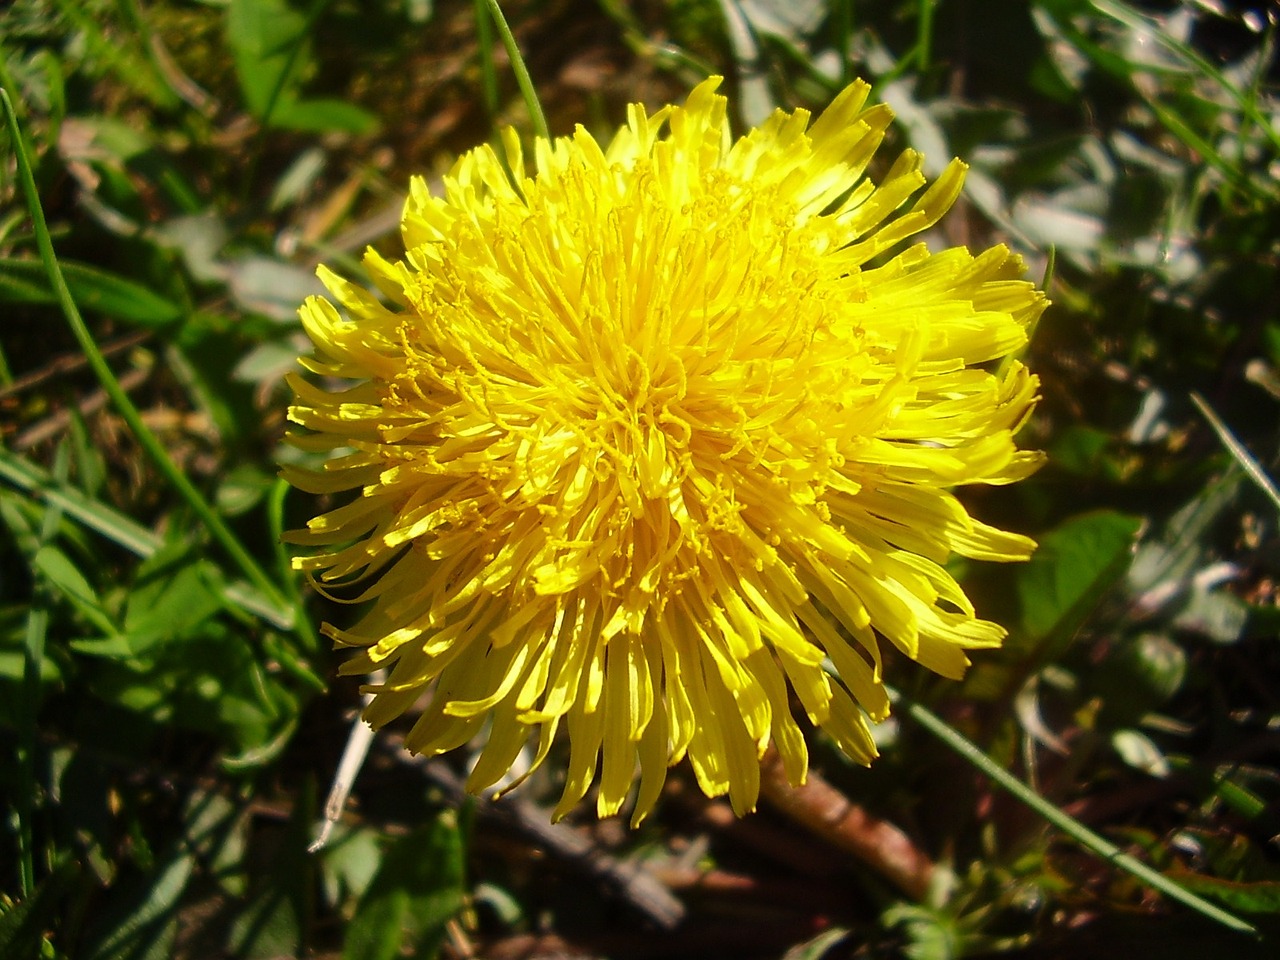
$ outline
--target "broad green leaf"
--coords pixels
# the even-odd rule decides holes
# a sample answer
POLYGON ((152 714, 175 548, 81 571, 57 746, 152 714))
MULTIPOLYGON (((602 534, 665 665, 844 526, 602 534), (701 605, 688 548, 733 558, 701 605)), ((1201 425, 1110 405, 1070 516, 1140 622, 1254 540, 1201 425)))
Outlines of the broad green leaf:
POLYGON ((117 628, 103 607, 95 591, 83 574, 61 550, 52 546, 44 546, 37 552, 32 561, 33 567, 45 576, 50 583, 79 611, 98 629, 108 633, 115 633, 117 628))
POLYGON ((324 849, 321 862, 323 887, 326 900, 337 908, 349 900, 354 901, 364 895, 377 871, 381 852, 381 835, 377 830, 363 826, 349 827, 339 822, 324 849))
POLYGON ((1134 541, 1143 521, 1139 518, 1112 511, 1097 511, 1072 518, 1041 538, 1039 547, 1029 562, 1017 570, 1017 587, 1022 609, 1022 627, 1028 640, 1039 641, 1054 638, 1069 639, 1104 593, 1123 575, 1129 565, 1134 541))
POLYGON ((290 100, 284 99, 273 114, 273 122, 276 126, 302 132, 323 133, 333 131, 362 135, 373 131, 377 126, 377 118, 361 108, 341 100, 328 99, 290 100))
POLYGON ((76 640, 70 645, 79 652, 100 656, 129 658, 144 654, 156 645, 187 637, 199 632, 203 623, 225 606, 216 565, 180 543, 170 544, 139 566, 126 603, 123 626, 118 630, 108 623, 109 636, 101 640, 76 640))
POLYGON ((343 101, 322 99, 308 100, 299 97, 303 79, 313 71, 307 17, 283 0, 230 0, 227 24, 228 41, 234 53, 237 75, 249 109, 260 121, 273 126, 307 132, 341 131, 360 134, 371 131, 378 121, 371 114, 343 101))
POLYGON ((195 866, 195 857, 189 853, 174 852, 148 876, 136 877, 117 887, 107 908, 101 913, 98 925, 90 931, 85 948, 78 955, 90 960, 162 960, 170 956, 177 926, 177 907, 195 866))
POLYGON ((216 491, 215 503, 226 516, 238 516, 252 509, 259 504, 275 482, 275 478, 252 463, 245 463, 232 468, 216 491))
POLYGON ((445 925, 463 905, 463 846, 453 813, 444 813, 433 822, 395 841, 387 850, 377 873, 364 896, 348 929, 343 952, 343 960, 390 960, 404 956, 434 958, 444 935, 445 925))
MULTIPOLYGON (((143 327, 163 326, 179 319, 183 312, 180 306, 140 284, 99 268, 59 259, 60 265, 73 298, 82 310, 99 312, 143 327)), ((44 265, 35 260, 10 258, 0 258, 0 301, 49 304, 56 302, 48 283, 44 265)))
POLYGON ((187 633, 224 606, 217 578, 217 568, 200 554, 187 548, 186 544, 172 544, 141 565, 131 589, 125 613, 124 628, 137 641, 150 641, 153 634, 169 637, 187 633))
POLYGON ((213 617, 179 643, 158 643, 138 657, 123 657, 105 662, 91 677, 91 690, 102 700, 148 718, 154 724, 206 732, 220 738, 229 752, 245 753, 272 741, 295 720, 300 706, 298 696, 286 685, 287 675, 266 670, 238 625, 229 626, 213 617))
POLYGON ((306 17, 283 0, 230 0, 227 17, 227 40, 233 52, 238 79, 250 110, 260 119, 264 118, 274 98, 278 100, 298 86, 302 76, 311 66, 309 44, 305 35, 306 17))
POLYGON ((243 896, 247 889, 247 873, 246 854, 248 847, 248 828, 250 820, 248 811, 216 790, 197 787, 188 798, 184 812, 184 832, 190 847, 225 891, 234 896, 243 896))

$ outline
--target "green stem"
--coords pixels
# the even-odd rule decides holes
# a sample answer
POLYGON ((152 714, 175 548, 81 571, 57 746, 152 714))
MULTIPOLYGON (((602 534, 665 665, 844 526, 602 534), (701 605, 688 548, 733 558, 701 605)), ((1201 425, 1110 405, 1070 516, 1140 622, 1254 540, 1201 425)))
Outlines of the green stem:
POLYGON ((922 75, 927 73, 930 67, 932 47, 934 0, 919 0, 918 7, 917 42, 917 71, 922 75))
MULTIPOLYGON (((143 421, 139 412, 122 388, 98 347, 73 300, 57 261, 15 111, 7 91, 0 89, 0 98, 16 156, 19 177, 27 202, 38 248, 56 298, 90 366, 110 399, 140 445, 166 479, 206 527, 212 536, 247 579, 272 606, 289 607, 281 592, 222 519, 173 461, 159 440, 143 421)), ((308 672, 313 686, 323 683, 308 672)))
POLYGON ((516 79, 534 128, 535 135, 544 139, 550 140, 549 128, 535 89, 514 36, 502 11, 498 0, 486 0, 487 7, 508 54, 516 79))
POLYGON ((1280 490, 1249 451, 1236 437, 1226 424, 1204 398, 1198 392, 1192 391, 1189 397, 1208 422, 1228 451, 1249 477, 1280 511, 1280 490))
POLYGON ((939 717, 922 705, 898 693, 897 700, 915 721, 937 737, 961 757, 1047 821, 1099 856, 1141 880, 1156 890, 1236 932, 1259 936, 1254 926, 1198 896, 1127 853, 1038 795, 939 717))

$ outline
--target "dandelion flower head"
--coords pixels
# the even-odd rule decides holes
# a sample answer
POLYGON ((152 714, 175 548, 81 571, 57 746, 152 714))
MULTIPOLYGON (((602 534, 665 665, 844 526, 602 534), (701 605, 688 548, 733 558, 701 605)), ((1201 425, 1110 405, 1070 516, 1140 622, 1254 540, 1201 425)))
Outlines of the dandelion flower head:
POLYGON ((409 750, 435 756, 488 734, 467 785, 480 791, 501 780, 527 746, 537 768, 564 727, 570 740, 559 817, 598 784, 599 815, 619 812, 636 784, 633 823, 653 809, 670 766, 687 757, 700 788, 745 813, 757 803, 760 756, 773 743, 792 783, 804 781, 808 759, 800 711, 859 763, 877 755, 868 725, 890 711, 881 676, 883 650, 893 648, 942 676, 961 677, 969 649, 998 647, 1006 631, 981 618, 944 565, 950 556, 1002 561, 1026 559, 1035 544, 977 521, 949 490, 959 484, 1004 484, 1027 476, 1041 460, 1013 440, 1035 401, 1037 379, 1012 358, 1046 303, 1008 249, 933 251, 908 239, 935 224, 959 196, 966 167, 955 160, 928 186, 917 154, 907 149, 877 183, 864 174, 893 116, 855 82, 812 125, 807 110, 777 111, 763 125, 733 141, 715 77, 696 87, 682 107, 629 107, 627 124, 603 147, 581 126, 571 137, 536 141, 529 165, 514 134, 461 156, 437 193, 415 179, 403 213, 403 260, 367 252, 364 265, 381 296, 320 268, 332 301, 312 296, 300 311, 316 352, 301 363, 325 385, 292 375, 294 444, 330 455, 322 470, 284 469, 292 484, 316 493, 358 490, 356 498, 314 519, 292 539, 320 549, 294 562, 322 585, 361 582, 368 612, 350 629, 323 628, 340 645, 359 648, 342 673, 387 671, 364 715, 376 728, 425 701, 405 740, 409 750))

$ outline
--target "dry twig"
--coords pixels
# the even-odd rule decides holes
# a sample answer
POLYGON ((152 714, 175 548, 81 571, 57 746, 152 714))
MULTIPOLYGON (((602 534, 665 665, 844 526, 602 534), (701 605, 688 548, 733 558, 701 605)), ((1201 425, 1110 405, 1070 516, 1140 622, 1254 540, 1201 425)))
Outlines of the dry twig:
POLYGON ((856 857, 914 899, 922 900, 928 890, 935 870, 935 864, 899 827, 885 820, 872 816, 813 771, 809 772, 807 782, 798 788, 790 786, 777 751, 770 750, 762 761, 761 788, 763 796, 777 809, 812 832, 856 857))

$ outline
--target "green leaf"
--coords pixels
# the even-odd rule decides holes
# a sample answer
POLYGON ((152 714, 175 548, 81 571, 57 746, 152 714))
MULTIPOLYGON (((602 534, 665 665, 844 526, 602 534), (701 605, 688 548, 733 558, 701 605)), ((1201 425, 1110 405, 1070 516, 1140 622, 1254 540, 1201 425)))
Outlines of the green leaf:
POLYGON ((184 832, 191 849, 225 891, 234 896, 243 896, 247 891, 246 854, 249 846, 248 839, 249 812, 219 792, 196 787, 187 799, 184 814, 184 832))
POLYGON ((194 855, 174 851, 156 870, 143 877, 136 877, 117 888, 97 927, 89 933, 86 947, 79 955, 91 960, 160 960, 172 956, 172 945, 177 929, 177 907, 195 866, 194 855))
POLYGON ((35 555, 31 563, 62 595, 98 629, 113 635, 117 629, 111 618, 103 608, 95 591, 83 574, 62 551, 55 547, 45 545, 35 555))
POLYGON ((275 478, 253 463, 244 463, 233 468, 225 477, 216 492, 215 503, 226 516, 238 516, 252 509, 260 503, 275 482, 275 478))
POLYGON ((1140 518, 1111 511, 1098 511, 1073 517, 1040 539, 1040 545, 1030 561, 1017 571, 1017 587, 1022 609, 1022 627, 1027 639, 1038 642, 1069 639, 1104 593, 1123 575, 1129 565, 1134 541, 1142 523, 1140 518))
POLYGON ((323 133, 334 131, 362 135, 372 132, 378 125, 377 118, 372 114, 352 104, 337 99, 313 99, 297 101, 283 98, 273 115, 273 125, 301 132, 323 133))
POLYGON ((126 607, 124 628, 134 638, 148 637, 156 632, 166 637, 188 633, 223 607, 217 567, 185 543, 172 543, 139 566, 126 607))
POLYGON ((297 88, 303 75, 311 66, 309 45, 305 36, 306 18, 283 0, 230 0, 227 19, 227 40, 233 51, 237 75, 248 106, 258 119, 263 119, 271 105, 271 101, 297 88))
MULTIPOLYGON (((263 124, 306 132, 342 131, 359 134, 371 131, 377 124, 376 117, 357 107, 338 100, 306 100, 299 97, 303 79, 313 71, 308 18, 283 0, 230 0, 227 22, 227 37, 234 54, 237 75, 249 109, 263 124)), ((312 16, 320 11, 313 5, 312 16)))
POLYGON ((199 634, 205 621, 224 608, 224 595, 217 566, 182 543, 171 543, 140 565, 128 596, 122 630, 110 629, 110 634, 105 640, 72 640, 71 647, 80 652, 97 656, 132 658, 146 653, 155 646, 199 634))
POLYGON ((806 941, 790 948, 783 956, 782 960, 822 960, 835 945, 849 936, 850 932, 849 928, 838 926, 834 926, 806 941))
POLYGON ((333 834, 323 849, 322 868, 322 880, 326 900, 332 905, 340 906, 349 899, 353 902, 366 893, 377 871, 381 852, 381 834, 368 826, 350 827, 340 823, 335 826, 333 834))
POLYGON ((435 957, 444 936, 445 925, 463 905, 463 846, 454 815, 448 811, 429 824, 394 842, 389 848, 349 927, 343 953, 344 960, 388 960, 407 955, 423 958, 435 957))
POLYGON ((43 470, 21 457, 0 448, 0 477, 22 490, 35 496, 139 557, 149 557, 163 545, 162 539, 152 531, 111 507, 88 497, 80 490, 60 483, 43 470))
POLYGON ((1280 913, 1280 881, 1237 882, 1181 871, 1171 871, 1170 877, 1189 890, 1243 913, 1262 913, 1269 914, 1280 913))
MULTIPOLYGON (((84 310, 91 310, 144 327, 158 327, 178 320, 184 312, 179 305, 146 287, 120 276, 98 268, 65 260, 59 260, 68 287, 77 305, 84 310)), ((0 258, 0 301, 26 303, 55 303, 56 299, 49 285, 44 266, 37 260, 0 258)))
MULTIPOLYGON (((149 558, 164 547, 164 540, 152 531, 111 507, 87 497, 82 491, 57 481, 46 472, 20 457, 0 448, 0 477, 142 558, 149 558)), ((282 629, 292 630, 295 618, 293 610, 263 596, 260 590, 243 581, 232 581, 225 586, 221 594, 242 609, 282 629)), ((19 518, 12 508, 26 502, 0 496, 0 508, 10 525, 19 518)))

